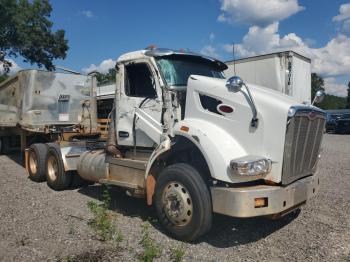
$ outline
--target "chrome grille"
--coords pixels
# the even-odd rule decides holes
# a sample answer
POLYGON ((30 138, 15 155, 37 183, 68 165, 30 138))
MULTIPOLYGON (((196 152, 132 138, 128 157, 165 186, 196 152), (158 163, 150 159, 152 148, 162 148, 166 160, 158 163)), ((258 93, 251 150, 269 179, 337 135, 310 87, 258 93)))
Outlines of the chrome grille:
POLYGON ((282 184, 288 184, 300 178, 314 173, 322 140, 325 121, 325 114, 321 111, 316 111, 310 108, 303 107, 298 109, 293 108, 294 112, 293 116, 290 116, 287 123, 287 127, 284 152, 282 175, 282 184))

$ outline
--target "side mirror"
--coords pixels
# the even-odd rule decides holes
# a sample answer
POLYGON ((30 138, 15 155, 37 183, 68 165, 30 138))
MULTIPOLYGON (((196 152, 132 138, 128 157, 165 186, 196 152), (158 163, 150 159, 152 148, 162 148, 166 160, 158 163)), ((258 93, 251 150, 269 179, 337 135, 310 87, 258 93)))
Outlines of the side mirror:
POLYGON ((312 105, 315 103, 321 103, 323 100, 325 96, 325 92, 322 90, 318 90, 315 95, 314 99, 312 103, 312 105))
POLYGON ((232 76, 234 77, 230 77, 228 80, 227 79, 226 86, 229 90, 233 92, 237 92, 240 91, 243 85, 243 82, 241 78, 237 76, 232 76))

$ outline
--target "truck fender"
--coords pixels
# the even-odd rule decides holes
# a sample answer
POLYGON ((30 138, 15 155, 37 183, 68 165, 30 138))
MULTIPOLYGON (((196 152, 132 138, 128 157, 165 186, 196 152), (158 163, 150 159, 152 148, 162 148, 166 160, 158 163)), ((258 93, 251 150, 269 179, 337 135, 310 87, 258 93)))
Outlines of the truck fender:
POLYGON ((229 166, 231 160, 237 158, 247 155, 247 153, 242 145, 230 134, 213 123, 203 120, 195 119, 191 119, 191 121, 183 121, 178 123, 175 128, 174 134, 178 136, 183 136, 192 142, 199 150, 202 154, 207 164, 212 178, 222 181, 231 182, 239 182, 236 178, 232 176, 229 166))
MULTIPOLYGON (((246 153, 242 146, 230 135, 226 132, 218 127, 206 121, 196 120, 192 125, 183 122, 175 128, 174 134, 178 137, 184 137, 196 146, 203 156, 209 169, 210 175, 213 179, 229 182, 237 182, 231 175, 229 168, 229 163, 231 159, 240 157, 246 155, 246 153), (188 131, 182 131, 179 127, 184 125, 188 127, 188 131)), ((155 150, 151 156, 146 169, 145 176, 147 192, 147 202, 150 206, 152 203, 152 198, 155 186, 156 180, 152 174, 150 173, 155 162, 160 156, 169 151, 172 147, 169 141, 164 142, 155 150)))
POLYGON ((171 143, 170 139, 163 140, 160 144, 152 154, 146 168, 145 177, 146 185, 147 203, 148 205, 152 205, 152 198, 154 193, 156 181, 154 177, 150 172, 151 169, 156 159, 162 154, 168 151, 171 147, 170 143, 171 143))

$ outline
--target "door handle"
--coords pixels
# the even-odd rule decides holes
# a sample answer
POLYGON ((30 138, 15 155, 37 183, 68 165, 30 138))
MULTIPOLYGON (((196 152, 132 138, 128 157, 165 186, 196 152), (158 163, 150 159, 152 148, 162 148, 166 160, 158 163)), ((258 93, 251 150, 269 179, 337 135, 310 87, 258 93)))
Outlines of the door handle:
POLYGON ((129 137, 129 132, 125 131, 119 131, 118 134, 119 138, 120 137, 126 138, 129 137))

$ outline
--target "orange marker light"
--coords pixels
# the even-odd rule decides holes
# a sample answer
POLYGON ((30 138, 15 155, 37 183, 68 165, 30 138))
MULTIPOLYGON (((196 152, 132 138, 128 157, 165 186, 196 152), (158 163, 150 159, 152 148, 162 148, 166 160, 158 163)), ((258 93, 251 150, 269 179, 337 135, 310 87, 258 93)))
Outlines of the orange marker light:
POLYGON ((254 207, 257 208, 267 207, 268 205, 268 198, 255 198, 254 201, 254 207))
POLYGON ((189 127, 185 126, 181 126, 180 129, 181 131, 188 132, 189 131, 189 127))

